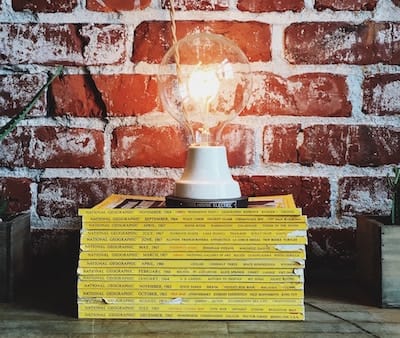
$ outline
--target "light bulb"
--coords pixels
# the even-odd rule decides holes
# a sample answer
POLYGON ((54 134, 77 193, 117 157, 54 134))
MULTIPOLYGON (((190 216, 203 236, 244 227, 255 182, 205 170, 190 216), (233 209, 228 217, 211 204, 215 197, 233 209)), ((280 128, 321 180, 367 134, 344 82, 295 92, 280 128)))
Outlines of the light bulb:
POLYGON ((252 80, 248 59, 238 46, 223 36, 209 33, 195 33, 187 36, 171 47, 163 57, 158 75, 159 96, 164 109, 186 128, 189 132, 189 144, 216 145, 222 144, 220 138, 223 127, 240 113, 247 103, 250 95, 252 80))
POLYGON ((164 109, 182 125, 188 132, 190 146, 184 172, 180 180, 176 182, 174 196, 181 198, 187 198, 200 200, 241 198, 239 186, 237 182, 233 180, 228 167, 225 147, 221 146, 221 134, 224 126, 241 112, 247 103, 251 93, 252 77, 248 59, 239 47, 231 41, 220 35, 208 33, 197 33, 189 35, 175 43, 167 52, 161 62, 158 77, 159 96, 164 109))

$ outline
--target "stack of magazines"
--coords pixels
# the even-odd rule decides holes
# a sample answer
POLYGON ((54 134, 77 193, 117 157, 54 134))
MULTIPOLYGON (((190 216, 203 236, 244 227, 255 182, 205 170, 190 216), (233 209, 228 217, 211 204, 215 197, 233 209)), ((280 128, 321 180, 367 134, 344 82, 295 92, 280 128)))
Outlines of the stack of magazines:
POLYGON ((228 209, 220 208, 166 208, 164 199, 160 197, 112 195, 92 209, 80 209, 82 224, 78 273, 78 318, 163 319, 269 320, 304 320, 304 276, 307 221, 300 208, 296 207, 292 195, 254 197, 249 199, 249 207, 228 209))

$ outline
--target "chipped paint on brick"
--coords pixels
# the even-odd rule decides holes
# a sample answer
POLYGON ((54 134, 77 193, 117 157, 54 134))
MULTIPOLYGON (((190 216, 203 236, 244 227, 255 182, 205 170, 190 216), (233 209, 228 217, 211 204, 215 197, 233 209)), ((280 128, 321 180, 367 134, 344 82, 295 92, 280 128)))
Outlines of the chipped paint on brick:
POLYGON ((390 196, 386 179, 384 178, 362 177, 347 177, 339 180, 340 213, 344 215, 376 214, 385 215, 390 214, 390 196))
MULTIPOLYGON (((0 104, 1 110, 0 115, 5 115, 10 117, 14 116, 22 110, 33 98, 37 92, 46 82, 47 76, 42 73, 40 74, 28 74, 6 75, 0 75, 0 104)), ((46 115, 45 107, 47 103, 46 99, 46 95, 42 95, 40 99, 35 104, 28 114, 29 117, 46 115)))
POLYGON ((0 40, 5 41, 2 52, 0 55, 0 64, 30 64, 34 63, 45 64, 51 64, 56 63, 82 65, 84 64, 93 65, 114 64, 122 61, 125 56, 125 32, 122 25, 100 25, 94 24, 88 25, 84 25, 79 29, 80 25, 68 24, 0 24, 0 40))
POLYGON ((125 52, 126 34, 122 26, 112 25, 96 25, 86 25, 82 27, 81 32, 82 36, 86 38, 89 42, 84 48, 83 55, 87 63, 102 64, 112 64, 121 63, 126 56, 125 52))
POLYGON ((225 145, 227 150, 228 164, 233 167, 238 166, 246 166, 254 163, 255 148, 254 135, 253 131, 249 129, 239 125, 229 125, 224 128, 222 133, 221 140, 221 144, 225 145))
POLYGON ((385 111, 398 112, 400 113, 400 95, 399 97, 400 89, 400 80, 394 82, 388 83, 384 85, 380 85, 376 86, 373 90, 373 94, 372 98, 374 102, 379 102, 380 108, 385 111))

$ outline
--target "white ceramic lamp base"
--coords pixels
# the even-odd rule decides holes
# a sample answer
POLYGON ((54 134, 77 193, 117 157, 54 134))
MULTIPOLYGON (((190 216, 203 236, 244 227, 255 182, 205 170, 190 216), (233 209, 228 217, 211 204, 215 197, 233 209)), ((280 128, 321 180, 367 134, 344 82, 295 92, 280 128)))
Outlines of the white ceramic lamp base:
POLYGON ((199 199, 225 199, 240 198, 241 194, 239 184, 232 177, 228 165, 225 146, 189 146, 188 153, 185 169, 181 179, 176 182, 174 196, 182 198, 199 199))

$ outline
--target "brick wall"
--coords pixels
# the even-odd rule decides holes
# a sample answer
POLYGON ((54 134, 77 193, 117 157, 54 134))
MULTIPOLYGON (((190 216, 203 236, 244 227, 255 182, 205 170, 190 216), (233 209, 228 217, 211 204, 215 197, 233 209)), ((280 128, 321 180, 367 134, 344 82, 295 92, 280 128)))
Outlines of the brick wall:
MULTIPOLYGON (((400 160, 400 2, 396 0, 288 0, 280 1, 258 0, 177 0, 177 38, 198 30, 207 30, 225 35, 241 47, 251 61, 255 79, 252 100, 244 112, 226 130, 224 136, 233 173, 245 195, 292 193, 310 220, 310 253, 316 257, 351 256, 353 248, 355 215, 362 213, 388 214, 390 201, 384 178, 400 160)), ((33 227, 38 231, 79 230, 78 208, 92 206, 113 192, 139 194, 164 195, 172 192, 174 179, 179 178, 185 159, 185 138, 170 116, 163 112, 157 97, 156 67, 171 43, 168 9, 169 2, 164 0, 72 0, 48 1, 0 0, 0 124, 4 124, 23 107, 59 64, 65 65, 64 75, 56 80, 14 132, 0 144, 0 187, 11 200, 10 208, 15 211, 31 209, 33 227)))

